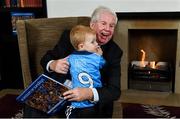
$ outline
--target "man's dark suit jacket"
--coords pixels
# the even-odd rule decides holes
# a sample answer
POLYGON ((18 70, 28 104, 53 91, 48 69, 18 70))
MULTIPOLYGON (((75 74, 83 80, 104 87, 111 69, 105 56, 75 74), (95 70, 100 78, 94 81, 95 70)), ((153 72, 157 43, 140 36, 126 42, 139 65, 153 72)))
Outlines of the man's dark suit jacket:
MULTIPOLYGON (((110 40, 108 43, 102 46, 101 47, 103 51, 103 57, 104 57, 106 61, 106 65, 105 66, 101 71, 102 78, 103 84, 103 88, 97 88, 97 89, 99 96, 99 101, 96 106, 98 107, 100 117, 110 117, 112 116, 113 108, 113 101, 119 98, 120 94, 120 78, 121 74, 120 73, 121 69, 120 66, 120 62, 122 54, 122 51, 118 46, 113 40, 110 40)), ((53 50, 49 50, 43 57, 41 60, 41 64, 43 68, 46 73, 54 78, 55 78, 61 82, 65 81, 62 79, 68 78, 69 80, 70 76, 68 72, 68 75, 60 75, 55 73, 51 73, 49 74, 46 69, 46 66, 49 61, 67 57, 70 54, 74 51, 74 49, 70 42, 70 36, 69 38, 70 31, 68 30, 66 30, 61 36, 59 41, 53 50)))

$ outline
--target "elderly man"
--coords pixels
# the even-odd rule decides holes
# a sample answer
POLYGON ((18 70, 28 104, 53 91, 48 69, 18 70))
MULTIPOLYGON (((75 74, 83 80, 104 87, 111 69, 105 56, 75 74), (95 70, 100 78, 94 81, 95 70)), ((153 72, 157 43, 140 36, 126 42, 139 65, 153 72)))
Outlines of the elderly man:
MULTIPOLYGON (((68 91, 63 94, 65 99, 72 101, 81 101, 88 100, 94 103, 96 107, 97 111, 98 114, 93 116, 94 117, 101 117, 110 118, 112 117, 113 107, 113 101, 118 99, 120 96, 120 75, 121 77, 120 70, 121 70, 120 66, 120 62, 122 54, 122 51, 118 46, 112 39, 117 22, 117 17, 115 13, 113 12, 108 8, 100 6, 100 7, 96 8, 92 14, 90 24, 90 28, 94 30, 96 32, 97 40, 98 43, 101 47, 103 51, 103 57, 104 57, 106 61, 106 65, 101 71, 103 86, 98 88, 76 88, 68 91)), ((69 64, 67 60, 68 55, 72 53, 74 50, 70 42, 69 33, 71 32, 67 30, 62 35, 59 41, 55 47, 51 50, 47 51, 47 53, 43 56, 41 60, 41 64, 45 72, 50 76, 61 82, 64 82, 63 78, 64 79, 69 79, 71 78, 68 71, 69 71, 69 64)), ((37 115, 33 117, 47 117, 41 114, 43 116, 37 115)), ((87 115, 83 115, 83 112, 81 117, 90 117, 85 113, 87 115)), ((38 114, 37 112, 36 110, 36 114, 38 114)), ((28 115, 25 116, 28 117, 28 115)))

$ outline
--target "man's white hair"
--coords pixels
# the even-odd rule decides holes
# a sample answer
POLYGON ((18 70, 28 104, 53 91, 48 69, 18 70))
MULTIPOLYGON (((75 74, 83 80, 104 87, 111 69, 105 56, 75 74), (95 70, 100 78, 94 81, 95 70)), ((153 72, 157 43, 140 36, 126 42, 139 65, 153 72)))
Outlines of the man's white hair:
POLYGON ((96 8, 93 12, 91 16, 91 22, 97 22, 98 21, 101 14, 105 12, 107 12, 111 14, 115 17, 116 22, 116 24, 118 20, 117 17, 116 13, 110 9, 104 6, 100 6, 96 8))

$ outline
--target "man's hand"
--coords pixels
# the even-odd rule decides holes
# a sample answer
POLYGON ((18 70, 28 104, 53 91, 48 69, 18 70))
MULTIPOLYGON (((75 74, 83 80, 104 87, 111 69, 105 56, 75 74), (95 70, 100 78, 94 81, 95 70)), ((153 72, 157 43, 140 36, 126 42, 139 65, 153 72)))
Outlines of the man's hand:
POLYGON ((50 64, 50 68, 51 70, 56 72, 59 73, 63 74, 67 74, 67 73, 69 69, 69 62, 67 61, 67 57, 62 59, 56 60, 55 60, 50 64))
POLYGON ((88 88, 77 88, 67 91, 63 94, 64 98, 68 100, 69 101, 77 101, 92 100, 93 98, 93 94, 92 89, 88 88))

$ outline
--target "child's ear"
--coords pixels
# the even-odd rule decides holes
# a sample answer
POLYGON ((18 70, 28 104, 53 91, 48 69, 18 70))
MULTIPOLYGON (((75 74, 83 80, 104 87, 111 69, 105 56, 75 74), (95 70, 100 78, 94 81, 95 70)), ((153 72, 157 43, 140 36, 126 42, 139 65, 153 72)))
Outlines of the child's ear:
POLYGON ((81 50, 84 48, 84 44, 82 43, 81 43, 78 45, 78 49, 81 50))

